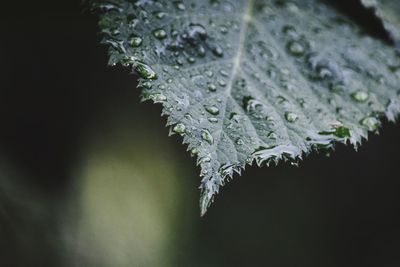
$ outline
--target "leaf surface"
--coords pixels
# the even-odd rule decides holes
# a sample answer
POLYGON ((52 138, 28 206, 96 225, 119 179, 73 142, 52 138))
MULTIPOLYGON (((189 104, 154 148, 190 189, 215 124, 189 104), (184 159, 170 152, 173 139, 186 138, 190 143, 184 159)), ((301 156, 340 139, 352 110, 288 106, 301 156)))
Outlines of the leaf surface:
POLYGON ((377 131, 380 125, 380 118, 386 115, 392 121, 399 112, 400 60, 394 49, 381 41, 364 35, 359 27, 324 1, 314 0, 284 1, 255 0, 151 1, 111 0, 106 2, 96 0, 94 5, 101 13, 100 26, 104 36, 104 42, 110 45, 110 65, 119 63, 132 67, 139 75, 144 100, 152 100, 163 105, 163 114, 167 116, 172 134, 181 134, 191 153, 197 157, 201 170, 201 214, 205 213, 215 195, 235 172, 240 173, 245 166, 254 162, 260 165, 287 159, 295 164, 300 157, 314 149, 330 149, 335 142, 348 142, 356 146, 371 131, 377 131))
POLYGON ((397 46, 400 46, 400 2, 397 0, 361 0, 363 5, 369 8, 374 8, 376 16, 380 18, 385 28, 389 33, 392 39, 396 42, 397 46))

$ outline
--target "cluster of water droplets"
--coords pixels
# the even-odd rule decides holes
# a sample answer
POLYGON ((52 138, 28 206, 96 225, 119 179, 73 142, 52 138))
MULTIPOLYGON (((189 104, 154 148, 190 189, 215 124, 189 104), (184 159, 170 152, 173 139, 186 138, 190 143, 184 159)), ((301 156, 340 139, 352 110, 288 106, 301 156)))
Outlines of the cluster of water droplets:
POLYGON ((238 4, 247 2, 218 0, 202 1, 168 1, 138 0, 134 1, 109 1, 96 7, 109 15, 101 17, 100 25, 106 37, 104 42, 111 47, 110 64, 120 63, 132 66, 141 79, 139 84, 143 92, 143 99, 163 104, 163 114, 169 115, 168 124, 171 128, 171 133, 182 136, 192 155, 198 157, 197 163, 201 165, 202 187, 207 193, 204 197, 203 205, 208 206, 219 186, 247 163, 268 164, 282 159, 294 162, 311 147, 327 150, 333 147, 333 142, 342 142, 365 135, 366 130, 377 131, 380 125, 380 117, 385 113, 393 121, 400 111, 399 93, 392 94, 387 89, 400 80, 400 60, 385 61, 385 53, 372 48, 369 57, 351 38, 355 33, 354 27, 334 12, 328 13, 325 5, 312 5, 313 2, 275 1, 269 5, 257 0, 252 15, 246 18, 248 24, 242 44, 230 40, 237 40, 242 33, 243 21, 237 15, 244 12, 238 4), (334 35, 330 24, 338 25, 338 51, 328 39, 334 35), (371 61, 386 62, 387 70, 375 69, 371 61), (239 70, 232 70, 239 61, 232 62, 239 48, 241 56, 239 70), (304 16, 310 11, 322 18, 304 16), (349 43, 348 47, 340 47, 344 40, 349 43), (196 14, 207 10, 211 14, 196 14))

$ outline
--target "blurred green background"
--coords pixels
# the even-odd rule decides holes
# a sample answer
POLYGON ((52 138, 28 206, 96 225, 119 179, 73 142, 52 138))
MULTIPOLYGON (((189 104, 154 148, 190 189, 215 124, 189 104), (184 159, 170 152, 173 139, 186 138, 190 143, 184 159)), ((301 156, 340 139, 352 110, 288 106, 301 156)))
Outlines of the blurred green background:
MULTIPOLYGON (((237 177, 224 188, 205 217, 199 218, 198 199, 199 171, 178 137, 168 137, 165 118, 160 117, 160 106, 139 102, 139 92, 136 88, 136 78, 125 69, 107 67, 106 47, 100 46, 96 18, 84 11, 78 1, 2 4, 0 57, 0 266, 61 266, 170 267, 181 266, 208 267, 219 266, 325 266, 400 266, 400 177, 399 172, 400 126, 385 124, 379 136, 373 135, 357 152, 351 147, 339 146, 329 158, 321 154, 312 154, 296 168, 285 164, 269 168, 248 167, 241 177, 237 177)), ((384 36, 379 25, 372 21, 375 34, 384 36)))

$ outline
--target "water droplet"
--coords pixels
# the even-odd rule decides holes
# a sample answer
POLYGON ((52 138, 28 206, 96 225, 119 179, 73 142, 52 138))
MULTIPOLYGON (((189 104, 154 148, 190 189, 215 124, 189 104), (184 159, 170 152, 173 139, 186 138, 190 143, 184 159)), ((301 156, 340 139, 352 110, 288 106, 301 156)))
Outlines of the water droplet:
POLYGON ((205 70, 205 75, 210 78, 213 76, 213 72, 211 70, 207 70, 206 72, 205 70))
POLYGON ((130 47, 131 46, 133 47, 137 47, 141 46, 142 42, 143 42, 142 38, 136 36, 132 36, 129 40, 130 47))
POLYGON ((368 93, 364 91, 360 90, 359 90, 355 92, 351 95, 354 100, 358 102, 366 102, 369 97, 368 93))
POLYGON ((156 38, 161 40, 162 39, 166 38, 167 36, 167 34, 165 30, 161 29, 157 29, 153 31, 154 38, 155 36, 156 38))
POLYGON ((176 124, 173 128, 173 132, 174 132, 181 135, 185 134, 186 130, 186 126, 184 124, 180 123, 176 124))
POLYGON ((149 66, 143 63, 137 62, 135 64, 135 70, 142 78, 147 79, 157 79, 157 76, 154 70, 149 66))
POLYGON ((162 103, 166 101, 167 99, 168 98, 164 95, 159 93, 154 93, 156 94, 144 94, 143 97, 145 100, 151 100, 155 102, 156 103, 162 103))
POLYGON ((375 117, 369 116, 371 117, 367 117, 363 119, 362 119, 360 123, 370 131, 375 131, 379 129, 380 124, 379 120, 375 117))
POLYGON ((214 141, 213 137, 209 131, 207 130, 203 130, 202 133, 202 139, 209 143, 211 145, 212 145, 214 141))
POLYGON ((239 137, 236 141, 236 144, 239 145, 243 145, 244 143, 244 141, 240 138, 239 137))
POLYGON ((142 85, 143 88, 147 89, 151 89, 152 85, 151 83, 147 81, 148 82, 144 82, 142 85))
POLYGON ((206 55, 206 51, 205 48, 201 45, 200 44, 197 48, 197 50, 198 56, 202 58, 203 57, 206 55))
POLYGON ((346 127, 342 126, 338 127, 337 127, 333 133, 336 136, 340 138, 347 138, 351 136, 350 129, 346 127))
POLYGON ((190 151, 192 157, 196 156, 196 154, 197 156, 199 152, 197 148, 192 148, 190 151))
POLYGON ((220 72, 221 76, 226 77, 230 76, 229 75, 229 73, 223 70, 220 70, 220 72))
POLYGON ((220 27, 220 31, 223 35, 224 34, 228 33, 228 28, 226 26, 222 26, 220 27))
POLYGON ((186 31, 187 37, 186 37, 189 41, 194 42, 198 41, 199 40, 205 40, 207 37, 207 32, 204 26, 200 24, 190 24, 187 29, 186 31))
POLYGON ((291 25, 286 25, 282 28, 282 32, 286 34, 288 34, 295 33, 296 31, 295 27, 291 25))
POLYGON ((225 87, 227 85, 225 81, 223 80, 219 80, 218 83, 221 87, 225 87))
POLYGON ((211 114, 214 115, 218 115, 219 113, 219 109, 215 106, 204 106, 206 111, 211 114))
POLYGON ((182 11, 186 9, 185 4, 184 6, 183 2, 179 1, 177 1, 176 0, 175 5, 177 9, 182 11))
POLYGON ((347 138, 351 137, 351 133, 349 128, 342 126, 334 125, 333 130, 331 131, 320 132, 317 134, 325 136, 333 135, 339 138, 344 139, 342 138, 347 138))
POLYGON ((208 85, 208 90, 212 92, 215 92, 217 88, 214 84, 210 83, 208 85))
POLYGON ((297 56, 301 56, 305 53, 305 49, 302 44, 296 41, 290 41, 288 45, 288 50, 292 55, 297 56))
POLYGON ((213 54, 219 57, 222 57, 224 53, 223 52, 223 48, 222 50, 221 46, 217 45, 216 46, 212 48, 212 50, 213 54))
POLYGON ((119 7, 119 6, 115 4, 109 3, 99 4, 97 3, 93 6, 101 10, 109 12, 111 11, 120 12, 124 11, 123 10, 123 9, 119 7))
POLYGON ((155 17, 159 19, 163 19, 166 15, 166 13, 161 11, 159 11, 155 13, 155 17))
POLYGON ((272 140, 277 140, 278 138, 277 134, 275 132, 272 132, 268 133, 267 137, 272 140))
POLYGON ((178 65, 183 65, 184 63, 182 59, 183 58, 178 58, 177 57, 176 62, 178 65))
POLYGON ((294 113, 290 112, 286 112, 285 114, 285 118, 288 122, 292 123, 296 121, 298 119, 298 115, 294 113))
POLYGON ((188 57, 187 59, 188 63, 192 64, 196 62, 196 59, 193 57, 188 57))

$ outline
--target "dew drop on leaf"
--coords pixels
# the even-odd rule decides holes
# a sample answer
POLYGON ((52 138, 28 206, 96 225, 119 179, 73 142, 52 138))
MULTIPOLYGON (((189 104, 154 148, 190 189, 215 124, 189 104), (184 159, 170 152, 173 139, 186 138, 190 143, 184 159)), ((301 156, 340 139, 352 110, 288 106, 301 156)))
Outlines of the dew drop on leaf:
POLYGON ((152 88, 152 84, 149 82, 147 81, 143 83, 142 86, 143 88, 147 89, 151 89, 152 88))
POLYGON ((183 2, 181 1, 175 1, 175 5, 178 10, 183 11, 186 9, 186 8, 183 2))
POLYGON ((205 106, 206 111, 211 114, 214 115, 218 115, 219 113, 219 109, 215 106, 205 106))
POLYGON ((142 42, 143 42, 142 38, 135 36, 134 36, 130 38, 129 41, 130 46, 134 47, 138 47, 141 46, 142 42))
POLYGON ((193 24, 193 23, 189 25, 186 32, 187 34, 187 39, 194 44, 196 44, 195 42, 199 41, 200 40, 205 40, 207 37, 207 32, 204 26, 200 24, 193 24))
POLYGON ((183 135, 186 131, 186 126, 184 125, 185 124, 180 123, 176 124, 173 128, 173 132, 174 132, 178 134, 183 135))
POLYGON ((213 144, 214 140, 213 136, 211 134, 208 130, 203 130, 202 133, 202 139, 211 145, 213 144))
POLYGON ((291 54, 295 56, 302 56, 304 54, 305 50, 304 46, 300 43, 296 41, 290 41, 288 45, 288 50, 290 53, 291 54))
POLYGON ((218 83, 221 87, 225 87, 227 85, 225 81, 223 80, 219 80, 218 83))
POLYGON ((161 11, 159 11, 155 13, 155 17, 159 19, 163 19, 166 15, 166 13, 161 11))
POLYGON ((143 63, 137 62, 135 64, 135 70, 141 77, 145 79, 149 79, 152 80, 157 79, 157 76, 154 70, 149 66, 143 63))
POLYGON ((298 115, 292 112, 286 112, 285 114, 285 118, 288 122, 292 123, 296 121, 298 119, 298 115))
POLYGON ((217 88, 214 84, 210 83, 208 85, 208 90, 212 92, 215 92, 217 88))
POLYGON ((371 117, 367 117, 363 119, 362 119, 360 123, 370 131, 375 131, 379 129, 380 124, 379 120, 375 117, 369 116, 371 117))
POLYGON ((243 145, 244 143, 243 139, 239 138, 236 140, 236 144, 239 145, 243 145))
POLYGON ((360 90, 359 90, 355 92, 351 95, 354 100, 361 103, 362 102, 363 102, 367 101, 368 97, 369 97, 367 92, 360 90))
POLYGON ((218 45, 216 45, 212 50, 212 51, 214 54, 215 55, 219 57, 222 57, 224 55, 222 47, 218 45))
POLYGON ((167 34, 165 30, 163 29, 157 29, 153 31, 153 33, 154 37, 161 40, 161 39, 165 39, 167 36, 167 34))

